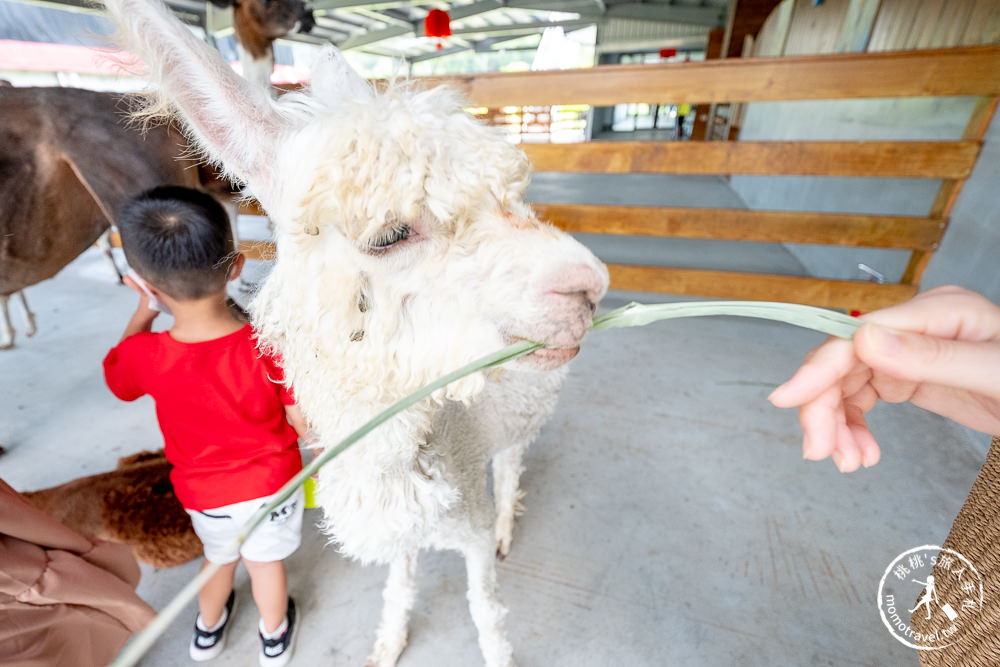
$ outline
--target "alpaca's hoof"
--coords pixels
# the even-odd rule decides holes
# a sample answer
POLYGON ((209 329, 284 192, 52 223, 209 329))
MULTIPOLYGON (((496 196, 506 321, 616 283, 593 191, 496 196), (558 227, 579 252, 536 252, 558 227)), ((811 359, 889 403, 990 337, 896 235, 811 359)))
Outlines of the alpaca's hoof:
POLYGON ((37 327, 35 318, 32 316, 27 319, 26 337, 33 337, 37 332, 37 327))
POLYGON ((1 339, 0 340, 0 350, 6 350, 10 349, 14 347, 14 332, 12 329, 7 331, 7 336, 1 339))
POLYGON ((398 641, 392 643, 392 645, 380 642, 377 643, 371 655, 366 662, 365 667, 394 667, 396 664, 407 643, 407 638, 404 636, 398 641))
POLYGON ((503 561, 508 556, 510 549, 511 543, 510 539, 498 541, 496 549, 496 556, 497 560, 503 561))
POLYGON ((485 667, 517 667, 513 657, 513 650, 511 645, 505 641, 493 651, 490 651, 488 654, 484 652, 484 657, 485 667))
POLYGON ((506 517, 498 517, 495 528, 496 550, 496 557, 500 560, 504 560, 511 550, 513 527, 514 521, 512 516, 506 517))

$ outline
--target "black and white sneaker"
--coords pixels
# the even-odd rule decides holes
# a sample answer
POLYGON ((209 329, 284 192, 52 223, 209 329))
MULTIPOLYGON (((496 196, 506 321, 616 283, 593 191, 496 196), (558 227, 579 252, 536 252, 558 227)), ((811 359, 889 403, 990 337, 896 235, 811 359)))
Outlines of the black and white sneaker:
POLYGON ((292 647, 295 634, 296 611, 293 598, 288 598, 286 617, 287 626, 281 635, 275 638, 265 638, 264 634, 259 632, 261 643, 261 650, 259 656, 259 666, 264 667, 283 667, 287 665, 292 655, 292 647))
POLYGON ((224 650, 226 633, 232 617, 235 605, 235 591, 231 591, 226 603, 223 618, 214 630, 204 629, 200 614, 196 619, 193 637, 189 649, 189 655, 192 660, 200 662, 215 658, 224 650))

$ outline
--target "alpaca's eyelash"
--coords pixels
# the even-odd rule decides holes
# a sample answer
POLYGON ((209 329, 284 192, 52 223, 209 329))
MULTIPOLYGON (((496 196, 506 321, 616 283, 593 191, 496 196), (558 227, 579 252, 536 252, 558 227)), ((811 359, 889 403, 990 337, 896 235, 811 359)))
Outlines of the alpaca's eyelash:
POLYGON ((378 254, 386 251, 394 245, 410 237, 412 230, 411 226, 403 224, 387 228, 381 231, 369 240, 367 250, 372 254, 378 254))

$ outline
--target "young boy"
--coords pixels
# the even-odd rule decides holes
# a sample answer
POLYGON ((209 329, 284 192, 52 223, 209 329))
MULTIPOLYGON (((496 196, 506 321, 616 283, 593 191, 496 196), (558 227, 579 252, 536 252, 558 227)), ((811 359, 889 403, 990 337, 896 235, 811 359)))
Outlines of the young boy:
POLYGON ((177 497, 191 516, 195 531, 203 543, 206 561, 223 565, 199 592, 199 611, 189 653, 198 662, 217 656, 224 648, 225 632, 234 607, 233 576, 241 557, 249 573, 253 597, 260 613, 260 666, 283 666, 290 660, 296 620, 294 602, 288 595, 284 561, 300 544, 304 500, 300 490, 252 533, 237 554, 226 551, 239 529, 281 486, 302 469, 297 439, 306 432, 303 418, 282 383, 282 371, 273 359, 257 350, 252 328, 227 307, 226 282, 239 276, 245 260, 236 250, 226 211, 208 194, 182 187, 158 187, 128 201, 117 220, 127 261, 144 284, 127 277, 126 281, 142 295, 120 342, 104 359, 105 379, 113 394, 127 402, 149 393, 153 398, 168 460, 174 465, 171 478, 177 497), (167 332, 150 333, 156 315, 143 287, 172 312, 175 321, 167 332))

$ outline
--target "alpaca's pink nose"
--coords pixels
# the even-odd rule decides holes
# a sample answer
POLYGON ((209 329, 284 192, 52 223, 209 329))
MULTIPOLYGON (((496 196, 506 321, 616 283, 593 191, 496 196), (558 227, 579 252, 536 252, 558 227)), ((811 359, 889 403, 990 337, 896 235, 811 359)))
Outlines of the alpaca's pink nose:
POLYGON ((603 275, 594 268, 586 264, 576 264, 560 272, 549 285, 549 291, 561 296, 581 298, 588 306, 592 313, 596 306, 607 290, 607 275, 603 275))
POLYGON ((603 296, 607 288, 607 274, 585 262, 566 266, 552 275, 544 284, 543 300, 547 315, 546 322, 536 333, 538 337, 533 339, 552 347, 561 348, 572 348, 577 346, 589 328, 598 302, 603 296))

